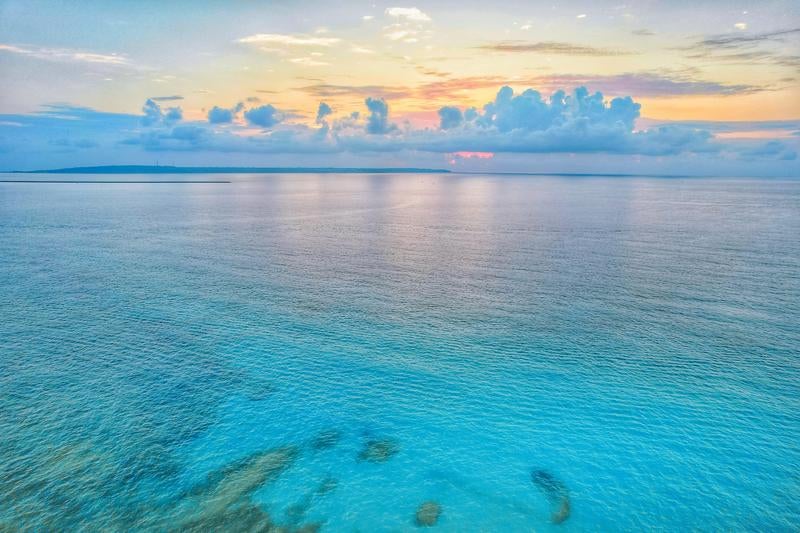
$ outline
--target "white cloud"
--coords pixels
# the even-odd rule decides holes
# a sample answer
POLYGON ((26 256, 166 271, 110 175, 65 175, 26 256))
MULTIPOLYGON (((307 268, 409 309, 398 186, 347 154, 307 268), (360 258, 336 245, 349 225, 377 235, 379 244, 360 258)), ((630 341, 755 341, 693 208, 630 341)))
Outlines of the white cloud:
POLYGON ((290 46, 317 46, 328 47, 333 45, 339 43, 342 39, 330 37, 318 37, 302 35, 276 34, 256 34, 239 39, 238 42, 248 44, 268 44, 290 46))
POLYGON ((739 22, 734 24, 734 27, 739 30, 746 30, 748 26, 747 27, 747 23, 743 22, 739 22))
POLYGON ((415 7, 390 7, 385 10, 385 13, 389 16, 409 21, 420 22, 430 22, 431 18, 419 9, 415 7))
POLYGON ((295 64, 312 67, 317 66, 325 66, 329 65, 329 63, 317 60, 312 57, 301 57, 297 58, 293 58, 288 60, 295 64))
POLYGON ((59 61, 68 61, 122 66, 130 64, 129 60, 124 55, 112 53, 113 54, 101 54, 71 49, 61 48, 25 47, 6 44, 0 44, 0 51, 12 53, 44 60, 59 61))
POLYGON ((362 15, 362 20, 365 21, 369 21, 373 19, 375 17, 372 15, 364 15, 363 17, 362 15))
POLYGON ((575 18, 582 19, 587 17, 587 15, 585 14, 580 14, 575 18))
POLYGON ((399 40, 404 39, 412 35, 412 33, 406 30, 396 30, 385 34, 385 37, 391 40, 399 40))

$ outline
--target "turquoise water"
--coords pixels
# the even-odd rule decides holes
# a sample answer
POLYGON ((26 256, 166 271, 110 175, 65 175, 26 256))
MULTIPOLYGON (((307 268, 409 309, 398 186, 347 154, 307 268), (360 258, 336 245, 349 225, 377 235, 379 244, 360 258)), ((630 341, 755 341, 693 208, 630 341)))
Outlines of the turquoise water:
MULTIPOLYGON (((422 502, 438 503, 434 531, 575 531, 798 530, 800 516, 800 180, 522 177, 483 175, 232 175, 229 183, 0 184, 0 530, 395 531, 418 531, 415 514, 422 502)), ((159 180, 167 176, 112 176, 116 179, 159 180)), ((174 179, 220 179, 216 176, 170 177, 174 179)))

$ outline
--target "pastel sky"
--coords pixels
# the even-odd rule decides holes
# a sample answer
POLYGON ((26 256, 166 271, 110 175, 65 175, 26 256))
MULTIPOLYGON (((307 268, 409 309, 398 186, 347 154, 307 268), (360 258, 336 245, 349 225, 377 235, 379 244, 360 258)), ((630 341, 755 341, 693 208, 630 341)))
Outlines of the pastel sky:
POLYGON ((69 1, 0 0, 0 170, 110 164, 313 166, 415 166, 471 170, 696 174, 800 175, 800 3, 796 0, 752 1, 515 1, 360 2, 356 1, 69 1))

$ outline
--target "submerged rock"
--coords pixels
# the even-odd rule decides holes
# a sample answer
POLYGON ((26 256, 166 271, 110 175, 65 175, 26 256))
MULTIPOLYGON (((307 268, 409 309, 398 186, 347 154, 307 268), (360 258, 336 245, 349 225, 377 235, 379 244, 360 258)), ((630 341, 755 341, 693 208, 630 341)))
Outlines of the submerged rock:
POLYGON ((338 480, 332 476, 328 476, 321 482, 316 491, 317 494, 321 496, 325 495, 333 491, 337 488, 338 484, 338 480))
POLYGON ((220 530, 221 525, 226 525, 225 530, 242 531, 259 531, 271 527, 268 515, 259 507, 252 504, 249 497, 254 491, 276 477, 292 464, 298 453, 297 447, 292 446, 256 453, 210 474, 204 482, 196 486, 179 502, 175 513, 176 518, 170 520, 171 528, 177 530, 208 531, 220 530), (240 530, 238 524, 249 526, 240 530))
POLYGON ((439 518, 442 509, 440 504, 435 501, 426 501, 419 506, 415 515, 415 522, 417 526, 423 527, 427 527, 435 525, 439 518))
POLYGON ((314 450, 321 450, 331 448, 335 446, 341 439, 341 432, 335 429, 329 429, 321 432, 312 440, 311 445, 314 450))
POLYGON ((175 530, 182 532, 200 533, 211 531, 239 532, 243 533, 272 532, 275 528, 268 513, 259 506, 250 504, 243 504, 226 509, 216 514, 199 516, 194 520, 182 524, 175 530))
POLYGON ((531 473, 531 480, 544 494, 553 508, 551 519, 554 524, 559 524, 568 519, 571 511, 571 505, 568 491, 565 485, 546 470, 540 470, 534 469, 531 473))
POLYGON ((377 462, 385 462, 393 456, 399 451, 399 447, 395 441, 387 439, 382 440, 371 440, 367 441, 358 456, 358 459, 362 461, 377 462))

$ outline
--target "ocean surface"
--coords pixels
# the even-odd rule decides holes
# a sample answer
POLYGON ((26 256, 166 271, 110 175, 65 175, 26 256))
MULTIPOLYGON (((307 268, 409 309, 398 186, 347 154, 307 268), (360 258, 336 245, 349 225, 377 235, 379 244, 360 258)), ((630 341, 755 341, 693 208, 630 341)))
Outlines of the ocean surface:
MULTIPOLYGON (((555 177, 480 175, 245 175, 67 176, 69 180, 226 181, 230 183, 0 183, 0 531, 419 531, 431 524, 430 531, 797 531, 800 527, 800 180, 555 177)), ((65 179, 4 174, 0 179, 65 179)))

